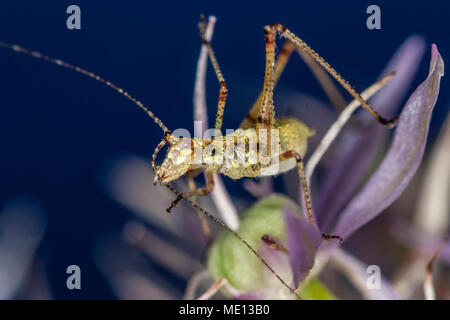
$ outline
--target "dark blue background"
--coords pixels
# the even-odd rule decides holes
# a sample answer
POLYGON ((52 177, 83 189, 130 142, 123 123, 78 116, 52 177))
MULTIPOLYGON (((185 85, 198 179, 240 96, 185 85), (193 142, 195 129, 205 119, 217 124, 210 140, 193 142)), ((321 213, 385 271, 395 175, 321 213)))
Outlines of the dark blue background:
MULTIPOLYGON (((427 52, 415 84, 420 83, 427 74, 430 42, 437 43, 444 60, 450 55, 448 19, 450 14, 448 1, 323 1, 207 1, 203 2, 181 1, 17 1, 0 3, 0 39, 27 47, 81 66, 116 83, 152 107, 155 113, 172 129, 180 127, 192 128, 192 95, 195 71, 200 45, 197 24, 200 13, 216 15, 218 19, 213 44, 229 86, 230 93, 224 123, 225 128, 235 128, 262 86, 264 67, 264 46, 263 25, 280 21, 305 40, 331 63, 358 89, 364 89, 375 79, 397 47, 408 36, 414 33, 425 35, 428 43, 427 52), (382 30, 371 31, 366 28, 366 7, 371 4, 380 4, 382 15, 382 30), (71 4, 80 5, 82 13, 82 29, 74 32, 66 28, 66 7, 71 4), (242 79, 254 79, 253 84, 242 79)), ((51 287, 56 298, 113 298, 112 292, 93 263, 90 250, 97 236, 106 229, 119 227, 130 214, 110 200, 103 192, 99 182, 99 173, 106 159, 122 151, 134 153, 150 158, 154 147, 162 137, 160 129, 131 103, 108 88, 85 77, 47 63, 0 49, 0 203, 21 194, 30 194, 41 200, 49 216, 49 228, 39 253, 47 259, 51 287), (84 270, 84 289, 79 292, 68 291, 65 286, 65 267, 75 263, 84 270)), ((322 92, 305 66, 296 58, 291 61, 282 79, 282 83, 320 97, 322 92)), ((449 107, 449 82, 445 76, 434 118, 434 135, 449 107)), ((211 109, 216 101, 218 87, 213 74, 208 75, 208 101, 211 109)))

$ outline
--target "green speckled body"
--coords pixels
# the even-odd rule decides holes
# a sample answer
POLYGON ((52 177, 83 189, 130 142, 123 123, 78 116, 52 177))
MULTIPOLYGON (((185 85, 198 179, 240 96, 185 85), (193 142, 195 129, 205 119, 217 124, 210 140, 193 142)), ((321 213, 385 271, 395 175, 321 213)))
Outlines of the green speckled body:
POLYGON ((276 128, 278 128, 280 133, 280 144, 281 154, 287 151, 294 150, 303 157, 306 153, 307 149, 307 139, 316 133, 307 127, 304 123, 299 120, 295 118, 284 117, 276 119, 276 128))
POLYGON ((285 117, 276 119, 275 127, 278 131, 278 148, 271 148, 270 158, 267 152, 267 144, 264 140, 259 142, 255 127, 240 128, 220 139, 203 139, 199 138, 187 139, 180 139, 170 147, 165 159, 160 167, 158 167, 156 176, 164 183, 172 181, 190 171, 206 171, 210 174, 215 173, 223 174, 233 179, 239 179, 245 177, 255 177, 277 175, 293 169, 297 162, 295 157, 291 154, 287 154, 290 150, 304 158, 307 148, 307 139, 315 133, 298 119, 285 117), (196 162, 196 158, 201 159, 196 162))
MULTIPOLYGON (((272 154, 273 157, 278 157, 279 162, 271 163, 268 166, 260 163, 252 163, 248 161, 242 161, 237 149, 234 150, 234 155, 229 155, 229 161, 220 166, 218 172, 228 176, 233 179, 239 179, 245 177, 255 177, 280 174, 290 170, 296 167, 296 159, 292 157, 286 157, 282 155, 289 151, 294 151, 302 157, 305 155, 307 148, 307 139, 315 133, 307 127, 304 123, 297 119, 288 117, 276 118, 275 128, 279 130, 279 146, 276 154, 272 154)), ((243 139, 250 139, 254 138, 257 142, 255 127, 241 128, 232 134, 236 140, 243 139)))

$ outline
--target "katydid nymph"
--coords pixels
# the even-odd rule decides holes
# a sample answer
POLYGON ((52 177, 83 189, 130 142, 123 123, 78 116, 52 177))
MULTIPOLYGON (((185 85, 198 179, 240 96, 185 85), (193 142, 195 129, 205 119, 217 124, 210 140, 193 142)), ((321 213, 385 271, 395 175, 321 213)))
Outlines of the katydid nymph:
MULTIPOLYGON (((266 57, 265 74, 262 92, 237 130, 230 134, 208 138, 177 138, 160 119, 145 105, 126 91, 96 74, 74 65, 13 44, 0 42, 0 46, 41 59, 83 74, 108 86, 127 98, 144 111, 162 129, 164 136, 155 149, 152 158, 152 167, 155 172, 155 180, 175 193, 177 197, 167 210, 170 211, 179 201, 184 200, 200 212, 231 232, 244 243, 280 281, 287 288, 294 293, 294 291, 273 269, 246 240, 219 219, 209 213, 189 197, 209 194, 214 189, 214 177, 216 173, 225 175, 235 180, 243 178, 277 175, 296 168, 298 172, 308 219, 311 224, 316 225, 312 209, 310 194, 304 168, 304 159, 307 149, 308 139, 315 132, 299 119, 288 117, 276 118, 273 96, 274 89, 292 53, 296 49, 307 62, 316 64, 328 73, 381 124, 391 128, 397 123, 397 117, 389 120, 379 115, 363 97, 316 52, 302 40, 281 24, 273 24, 264 26, 266 57), (185 175, 189 182, 190 191, 181 193, 174 189, 169 183, 185 175), (276 58, 275 41, 278 34, 287 40, 276 58), (194 182, 195 175, 205 172, 206 182, 203 187, 197 188, 194 182), (169 145, 167 153, 161 165, 156 164, 157 155, 165 145, 169 145), (262 156, 270 161, 261 161, 262 156), (195 155, 200 157, 195 161, 195 155)), ((203 18, 199 25, 202 42, 206 46, 208 55, 220 85, 215 126, 216 132, 221 133, 224 113, 228 92, 226 83, 210 43, 205 36, 205 22, 203 18)), ((343 240, 337 235, 323 234, 323 238, 343 240)))

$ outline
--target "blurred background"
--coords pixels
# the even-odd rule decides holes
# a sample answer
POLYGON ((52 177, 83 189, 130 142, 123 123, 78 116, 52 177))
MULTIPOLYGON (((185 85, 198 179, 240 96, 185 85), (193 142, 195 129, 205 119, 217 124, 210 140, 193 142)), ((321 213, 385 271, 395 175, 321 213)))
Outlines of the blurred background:
MULTIPOLYGON (((83 76, 57 66, 0 48, 0 232, 0 265, 0 288, 1 298, 107 299, 133 297, 140 298, 181 298, 190 272, 170 270, 154 256, 128 250, 117 236, 144 225, 164 242, 172 234, 148 220, 136 217, 135 210, 120 203, 108 186, 111 169, 127 155, 149 160, 154 148, 162 137, 162 132, 141 110, 109 88, 83 76), (129 273, 129 281, 155 294, 136 296, 137 286, 129 296, 124 285, 117 284, 112 265, 128 270, 124 263, 137 258, 142 272, 129 273), (82 290, 66 290, 66 268, 74 263, 82 269, 82 290), (139 275, 150 278, 147 288, 139 275), (119 252, 125 252, 132 257, 124 258, 119 252)), ((224 119, 224 128, 236 128, 262 88, 265 58, 263 25, 281 22, 306 41, 360 91, 373 82, 400 44, 411 34, 423 35, 427 43, 426 51, 412 88, 422 82, 428 72, 431 43, 436 43, 445 62, 450 55, 448 24, 450 9, 446 0, 416 1, 260 1, 256 2, 234 1, 159 2, 137 1, 18 1, 0 2, 0 40, 20 45, 83 67, 117 84, 145 103, 170 129, 183 128, 192 129, 192 100, 196 66, 201 44, 197 27, 200 13, 215 15, 218 19, 212 43, 229 88, 229 97, 224 119), (366 8, 373 3, 381 7, 381 30, 368 30, 366 8), (81 7, 81 30, 68 30, 66 9, 71 3, 81 7)), ((306 66, 294 55, 281 79, 280 90, 296 90, 326 101, 326 97, 306 66)), ((436 139, 450 106, 450 82, 444 76, 433 118, 429 142, 436 139)), ((213 119, 218 90, 215 76, 209 67, 207 86, 210 123, 213 119)), ((244 191, 241 184, 225 179, 229 192, 246 206, 255 200, 244 191)), ((148 206, 163 206, 154 190, 146 196, 147 182, 141 190, 148 206)), ((194 270, 201 251, 192 244, 188 249, 194 270)))

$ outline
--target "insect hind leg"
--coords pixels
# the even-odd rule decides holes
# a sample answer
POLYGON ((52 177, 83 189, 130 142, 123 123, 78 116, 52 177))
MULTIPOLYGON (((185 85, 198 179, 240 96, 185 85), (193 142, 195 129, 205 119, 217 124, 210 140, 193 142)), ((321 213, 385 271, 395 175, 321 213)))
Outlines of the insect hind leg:
MULTIPOLYGON (((297 166, 301 185, 306 206, 308 219, 312 225, 316 225, 314 215, 312 209, 312 203, 308 185, 307 182, 304 167, 303 160, 300 154, 294 150, 290 150, 282 154, 281 157, 284 159, 291 158, 295 158, 297 162, 297 166)), ((334 240, 338 240, 341 244, 344 239, 338 235, 331 235, 326 233, 322 233, 322 238, 327 241, 334 240)))
POLYGON ((270 33, 273 35, 278 32, 283 37, 289 40, 315 61, 335 79, 354 99, 358 100, 361 104, 378 122, 387 127, 390 128, 394 127, 398 121, 398 116, 391 119, 384 118, 364 99, 328 62, 301 39, 284 26, 280 24, 265 25, 266 34, 270 33))

